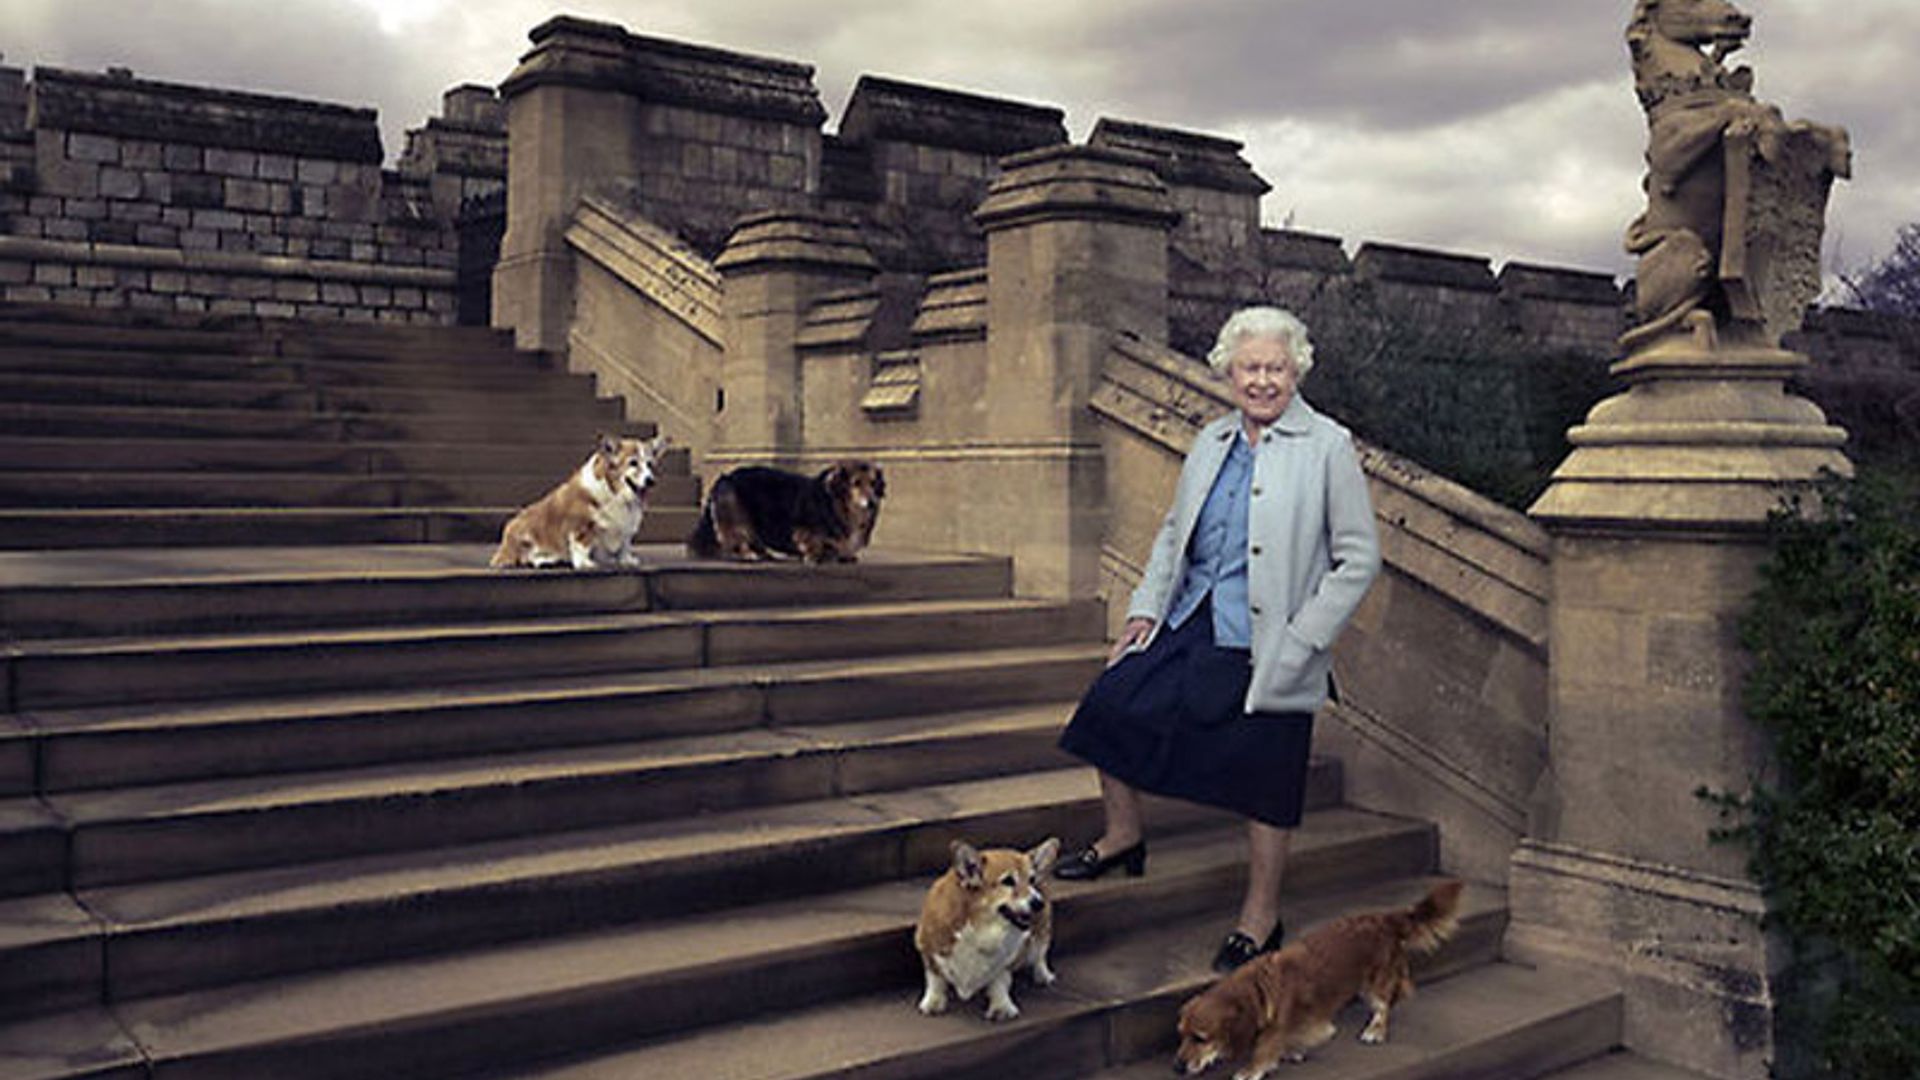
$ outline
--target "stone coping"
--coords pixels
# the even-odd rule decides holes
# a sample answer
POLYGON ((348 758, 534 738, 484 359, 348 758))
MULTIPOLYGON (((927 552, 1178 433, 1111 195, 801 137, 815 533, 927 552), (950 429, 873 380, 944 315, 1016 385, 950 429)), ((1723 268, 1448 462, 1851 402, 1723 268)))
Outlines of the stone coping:
POLYGON ((1271 185, 1258 175, 1240 153, 1243 143, 1220 137, 1134 121, 1104 117, 1098 120, 1088 140, 1088 145, 1141 152, 1155 159, 1157 173, 1169 183, 1258 196, 1271 190, 1271 185))
POLYGON ((376 110, 294 98, 141 79, 122 74, 98 74, 36 66, 31 91, 35 127, 43 131, 63 130, 163 142, 174 142, 375 164, 383 159, 376 110))
POLYGON ((34 262, 55 262, 330 281, 452 289, 457 277, 453 270, 406 266, 388 266, 372 263, 231 252, 200 251, 118 244, 0 236, 0 259, 34 262))
POLYGON ((973 151, 998 156, 1068 141, 1062 109, 870 75, 860 76, 840 123, 839 138, 852 143, 891 141, 973 151))

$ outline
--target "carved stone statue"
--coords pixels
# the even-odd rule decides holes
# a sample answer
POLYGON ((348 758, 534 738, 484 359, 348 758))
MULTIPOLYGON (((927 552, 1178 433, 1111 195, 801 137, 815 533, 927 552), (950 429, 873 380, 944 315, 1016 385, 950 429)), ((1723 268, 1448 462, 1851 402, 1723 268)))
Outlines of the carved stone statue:
POLYGON ((1638 0, 1626 34, 1637 92, 1649 120, 1645 211, 1627 228, 1626 249, 1638 257, 1635 306, 1639 322, 1620 339, 1625 355, 1673 346, 1712 351, 1723 338, 1731 345, 1777 346, 1781 334, 1796 328, 1820 287, 1820 251, 1827 191, 1834 177, 1850 175, 1850 150, 1845 129, 1784 120, 1779 110, 1752 97, 1753 72, 1745 65, 1729 72, 1723 61, 1747 41, 1752 19, 1725 0, 1638 0))

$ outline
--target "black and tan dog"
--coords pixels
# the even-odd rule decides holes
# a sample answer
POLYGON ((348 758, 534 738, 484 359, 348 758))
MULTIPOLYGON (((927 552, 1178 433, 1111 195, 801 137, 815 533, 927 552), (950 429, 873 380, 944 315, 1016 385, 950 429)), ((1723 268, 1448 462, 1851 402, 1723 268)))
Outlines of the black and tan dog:
POLYGON ((692 556, 750 560, 765 559, 775 553, 798 556, 812 563, 853 562, 869 541, 887 488, 881 468, 867 461, 843 460, 811 477, 774 468, 750 466, 733 470, 716 479, 687 547, 692 556))

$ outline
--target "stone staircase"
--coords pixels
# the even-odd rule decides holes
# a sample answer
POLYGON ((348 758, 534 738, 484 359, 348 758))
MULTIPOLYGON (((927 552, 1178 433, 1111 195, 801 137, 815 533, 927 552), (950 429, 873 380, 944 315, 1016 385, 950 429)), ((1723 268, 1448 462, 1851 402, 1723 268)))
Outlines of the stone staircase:
MULTIPOLYGON (((623 423, 619 402, 595 400, 590 378, 559 375, 547 355, 514 350, 509 334, 478 328, 319 326, 242 319, 231 324, 130 320, 70 309, 0 308, 0 549, 131 546, 452 542, 494 540, 504 516, 545 491, 586 458, 598 431, 650 435, 652 426, 623 423)), ((642 539, 675 540, 690 527, 696 492, 683 452, 669 459, 642 539)))
MULTIPOLYGON (((421 519, 368 545, 354 508, 316 503, 301 547, 284 546, 275 515, 227 488, 212 524, 149 526, 126 500, 44 514, 96 514, 88 529, 5 522, 20 550, 0 552, 0 675, 0 1080, 114 1078, 1141 1077, 1166 1074, 1177 1004, 1210 980, 1204 966, 1237 901, 1244 842, 1238 822, 1185 805, 1155 800, 1149 874, 1057 888, 1056 987, 1017 986, 1020 1019, 988 1025, 973 1001, 937 1019, 919 1016, 910 924, 952 837, 1011 844, 1088 837, 1099 820, 1095 779, 1052 747, 1062 719, 1102 661, 1099 607, 1012 598, 1006 560, 872 550, 857 566, 692 564, 662 545, 633 573, 488 572, 486 543, 422 542, 498 520, 520 461, 398 439, 387 458, 336 427, 323 439, 286 441, 285 472, 355 482, 320 468, 326 447, 399 489, 387 520, 421 519), (457 464, 486 497, 470 507, 414 505, 408 485, 457 464), (151 546, 185 534, 248 547, 151 546)), ((1418 1080, 1537 1077, 1575 1066, 1578 1080, 1670 1080, 1678 1075, 1619 1054, 1621 997, 1590 979, 1500 964, 1504 895, 1472 886, 1460 935, 1429 964, 1384 1049, 1342 1039, 1282 1076, 1418 1080)), ((486 334, 188 330, 8 325, 42 344, 6 352, 116 355, 218 366, 269 340, 261 365, 382 372, 443 366, 452 340, 530 384, 565 380, 486 334)), ((1435 828, 1343 805, 1338 762, 1318 761, 1288 883, 1288 919, 1299 929, 1351 909, 1408 903, 1434 878, 1435 828)), ((230 462, 207 476, 257 476, 249 457, 199 458, 250 440, 241 435, 22 435, 7 426, 0 468, 22 483, 71 452, 154 469, 64 472, 151 476, 181 523, 199 460, 230 462)), ((579 398, 581 431, 606 422, 579 398)))

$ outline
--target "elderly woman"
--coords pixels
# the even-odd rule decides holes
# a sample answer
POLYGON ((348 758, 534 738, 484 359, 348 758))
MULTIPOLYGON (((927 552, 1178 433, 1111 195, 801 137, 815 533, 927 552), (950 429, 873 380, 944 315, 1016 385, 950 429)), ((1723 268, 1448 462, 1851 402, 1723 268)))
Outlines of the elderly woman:
POLYGON ((1239 918, 1213 959, 1216 970, 1229 971, 1282 941, 1279 896, 1292 830, 1301 821, 1314 713, 1329 693, 1330 648, 1378 570, 1380 557, 1366 482, 1347 430, 1311 408, 1296 390, 1314 360, 1304 324, 1285 310, 1256 306, 1236 312, 1223 327, 1208 362, 1229 381, 1235 410, 1205 426, 1196 437, 1107 669, 1091 687, 1061 738, 1061 747, 1099 768, 1106 827, 1098 839, 1056 866, 1056 876, 1071 880, 1095 878, 1120 865, 1132 876, 1144 873, 1146 851, 1138 794, 1143 790, 1229 809, 1248 817, 1249 876, 1239 918))

